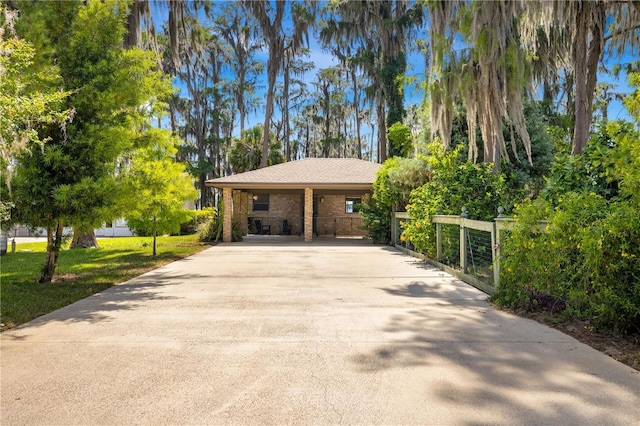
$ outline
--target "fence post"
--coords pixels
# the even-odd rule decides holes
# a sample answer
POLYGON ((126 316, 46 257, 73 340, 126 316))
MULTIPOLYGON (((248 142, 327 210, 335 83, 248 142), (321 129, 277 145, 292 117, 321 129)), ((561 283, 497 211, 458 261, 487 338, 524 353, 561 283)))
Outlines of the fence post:
MULTIPOLYGON (((442 259, 442 224, 438 222, 437 224, 436 222, 436 259, 439 263, 442 259)), ((436 215, 440 215, 441 213, 440 209, 436 209, 436 215)))
POLYGON ((462 208, 460 228, 460 266, 463 273, 466 274, 467 272, 466 240, 465 235, 465 218, 468 216, 466 207, 463 206, 462 208))
POLYGON ((397 244, 396 237, 396 213, 394 210, 391 214, 391 243, 394 248, 397 244))
POLYGON ((500 223, 504 217, 504 209, 501 205, 498 208, 498 215, 494 222, 492 236, 492 257, 494 281, 494 286, 496 289, 499 285, 500 265, 500 261, 499 257, 500 253, 500 240, 499 236, 500 228, 500 223))

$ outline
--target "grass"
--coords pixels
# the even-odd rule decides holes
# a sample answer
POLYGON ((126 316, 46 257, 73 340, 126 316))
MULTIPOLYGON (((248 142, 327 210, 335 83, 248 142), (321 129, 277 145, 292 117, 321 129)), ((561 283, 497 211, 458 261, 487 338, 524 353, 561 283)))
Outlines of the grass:
POLYGON ((148 237, 131 237, 99 239, 100 249, 78 249, 61 251, 53 281, 49 284, 38 284, 40 273, 45 261, 46 242, 18 244, 16 253, 10 253, 0 258, 0 330, 11 328, 132 278, 153 269, 203 250, 206 246, 198 241, 196 235, 183 236, 159 237, 157 243, 157 256, 152 256, 152 239, 148 237))

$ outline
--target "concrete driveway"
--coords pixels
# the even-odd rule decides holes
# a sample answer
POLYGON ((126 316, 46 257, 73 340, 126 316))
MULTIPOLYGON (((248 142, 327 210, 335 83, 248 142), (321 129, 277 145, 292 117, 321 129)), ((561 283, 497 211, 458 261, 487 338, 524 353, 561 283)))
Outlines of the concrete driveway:
POLYGON ((265 425, 302 424, 467 425, 494 424, 623 425, 640 424, 640 374, 556 330, 493 309, 486 301, 486 295, 447 275, 389 247, 331 241, 283 244, 276 238, 264 238, 252 243, 222 244, 142 276, 2 334, 1 361, 1 425, 36 424, 254 424, 265 425))

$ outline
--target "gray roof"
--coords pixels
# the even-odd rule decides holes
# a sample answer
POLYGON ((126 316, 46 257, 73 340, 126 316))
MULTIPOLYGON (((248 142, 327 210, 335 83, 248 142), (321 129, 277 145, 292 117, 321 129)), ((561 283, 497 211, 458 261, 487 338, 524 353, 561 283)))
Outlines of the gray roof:
POLYGON ((331 189, 335 188, 354 189, 371 189, 375 176, 381 165, 377 163, 351 158, 307 158, 300 160, 283 163, 256 170, 206 181, 206 185, 220 188, 229 187, 236 189, 302 189, 307 187, 317 189, 331 189))

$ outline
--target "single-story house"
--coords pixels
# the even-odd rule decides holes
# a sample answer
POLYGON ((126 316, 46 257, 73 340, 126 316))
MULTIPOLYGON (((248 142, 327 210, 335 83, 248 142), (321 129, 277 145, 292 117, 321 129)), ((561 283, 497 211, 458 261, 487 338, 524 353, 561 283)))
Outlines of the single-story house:
POLYGON ((243 233, 298 235, 304 235, 304 241, 311 241, 314 236, 363 236, 367 234, 362 228, 362 222, 357 207, 364 195, 372 193, 375 176, 381 165, 367 161, 350 158, 307 158, 247 172, 206 181, 207 186, 223 189, 224 212, 223 225, 223 241, 231 242, 231 222, 237 223, 243 233))

